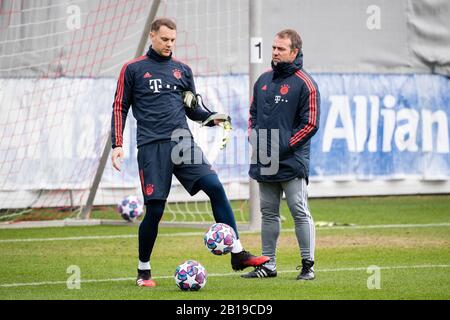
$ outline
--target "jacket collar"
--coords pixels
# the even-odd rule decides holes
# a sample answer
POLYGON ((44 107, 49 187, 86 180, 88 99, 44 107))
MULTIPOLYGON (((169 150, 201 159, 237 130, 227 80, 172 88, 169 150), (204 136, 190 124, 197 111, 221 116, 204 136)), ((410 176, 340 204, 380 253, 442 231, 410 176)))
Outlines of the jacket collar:
POLYGON ((296 57, 295 59, 292 63, 284 62, 277 63, 277 65, 276 66, 272 60, 271 65, 274 72, 274 78, 282 77, 283 78, 287 77, 293 74, 297 71, 302 69, 303 63, 303 53, 299 52, 296 57))
POLYGON ((159 55, 155 50, 154 51, 150 45, 148 52, 147 51, 147 55, 149 58, 158 62, 162 62, 171 60, 172 56, 172 53, 167 57, 159 55))

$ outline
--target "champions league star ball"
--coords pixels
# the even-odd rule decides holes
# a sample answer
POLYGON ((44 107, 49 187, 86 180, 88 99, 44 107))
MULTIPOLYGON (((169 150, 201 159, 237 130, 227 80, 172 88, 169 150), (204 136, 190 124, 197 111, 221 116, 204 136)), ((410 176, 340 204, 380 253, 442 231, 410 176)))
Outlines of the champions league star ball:
POLYGON ((204 235, 204 243, 208 250, 212 253, 216 255, 221 255, 229 253, 233 248, 236 239, 236 235, 234 230, 228 225, 223 223, 214 223, 204 235))
POLYGON ((178 287, 183 291, 197 291, 204 287, 206 283, 207 279, 207 273, 205 268, 201 264, 194 260, 187 260, 182 264, 177 267, 174 276, 175 282, 178 287))
POLYGON ((137 196, 129 196, 125 198, 117 205, 117 210, 124 220, 131 222, 135 221, 137 218, 143 214, 143 205, 142 203, 137 196))

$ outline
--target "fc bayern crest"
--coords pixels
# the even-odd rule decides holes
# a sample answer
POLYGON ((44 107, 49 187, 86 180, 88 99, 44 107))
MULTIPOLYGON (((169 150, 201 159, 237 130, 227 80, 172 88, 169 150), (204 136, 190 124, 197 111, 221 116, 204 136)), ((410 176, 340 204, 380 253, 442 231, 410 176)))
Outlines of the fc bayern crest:
POLYGON ((147 184, 145 190, 146 195, 149 196, 153 194, 154 188, 153 184, 147 184))
POLYGON ((180 70, 176 69, 173 70, 173 75, 176 79, 180 79, 182 76, 182 74, 180 70))
POLYGON ((289 85, 285 84, 283 84, 280 89, 280 94, 283 95, 287 94, 289 90, 289 85))

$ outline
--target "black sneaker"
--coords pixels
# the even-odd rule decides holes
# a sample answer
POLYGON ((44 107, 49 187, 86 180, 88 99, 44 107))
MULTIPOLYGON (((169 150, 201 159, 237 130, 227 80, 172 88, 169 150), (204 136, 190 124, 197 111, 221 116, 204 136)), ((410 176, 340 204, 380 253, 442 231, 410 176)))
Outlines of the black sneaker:
POLYGON ((142 270, 138 269, 138 273, 136 283, 137 286, 142 287, 155 287, 156 285, 155 281, 152 279, 151 278, 151 270, 142 270))
POLYGON ((231 253, 231 265, 233 270, 236 271, 242 270, 250 266, 257 267, 262 265, 270 260, 270 258, 266 256, 255 256, 250 253, 250 252, 244 250, 238 253, 231 253))
POLYGON ((248 273, 241 275, 241 277, 246 278, 257 278, 276 277, 277 275, 277 271, 275 270, 273 271, 268 268, 264 266, 258 266, 252 271, 248 273))
MULTIPOLYGON (((313 280, 315 277, 314 270, 313 265, 314 267, 314 261, 310 260, 302 259, 302 263, 301 270, 300 274, 297 276, 297 280, 313 280)), ((298 265, 297 270, 301 268, 298 265)))

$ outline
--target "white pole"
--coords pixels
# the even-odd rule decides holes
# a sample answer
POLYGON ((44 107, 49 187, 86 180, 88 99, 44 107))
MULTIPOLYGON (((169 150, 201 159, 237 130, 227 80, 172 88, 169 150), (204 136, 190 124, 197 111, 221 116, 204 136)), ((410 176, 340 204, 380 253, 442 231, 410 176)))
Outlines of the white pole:
MULTIPOLYGON (((249 0, 249 30, 250 54, 249 61, 250 59, 249 68, 249 86, 250 98, 253 94, 253 86, 256 81, 263 70, 263 44, 261 23, 262 5, 262 0, 249 0)), ((258 182, 250 178, 249 183, 249 206, 250 214, 249 229, 255 231, 261 230, 261 220, 260 203, 258 182)))

